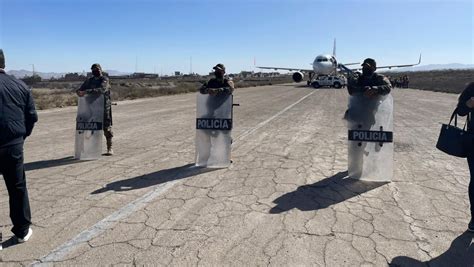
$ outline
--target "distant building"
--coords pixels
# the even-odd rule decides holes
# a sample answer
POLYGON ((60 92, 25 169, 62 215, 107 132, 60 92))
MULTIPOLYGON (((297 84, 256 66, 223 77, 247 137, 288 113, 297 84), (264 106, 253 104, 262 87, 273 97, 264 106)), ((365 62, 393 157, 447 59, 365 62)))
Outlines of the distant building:
POLYGON ((132 76, 130 77, 135 78, 145 78, 146 74, 143 72, 136 72, 130 75, 132 76))
POLYGON ((176 76, 181 76, 182 75, 180 71, 175 71, 174 74, 176 76))
POLYGON ((129 75, 113 75, 115 76, 111 76, 108 78, 113 79, 128 79, 132 77, 129 75))
POLYGON ((239 73, 239 77, 244 78, 251 77, 255 74, 254 73, 253 71, 242 71, 239 73))
POLYGON ((144 78, 153 79, 155 79, 159 77, 159 76, 158 74, 154 74, 146 73, 144 76, 144 78))

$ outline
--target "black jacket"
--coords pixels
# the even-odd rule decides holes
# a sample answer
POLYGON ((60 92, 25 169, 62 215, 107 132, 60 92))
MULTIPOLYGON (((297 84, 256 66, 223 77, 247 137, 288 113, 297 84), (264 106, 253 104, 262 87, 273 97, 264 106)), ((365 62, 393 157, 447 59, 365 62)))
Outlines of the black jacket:
POLYGON ((33 129, 35 123, 38 119, 31 91, 23 82, 8 75, 2 70, 0 70, 0 147, 4 147, 16 144, 22 143, 26 137, 30 135, 33 129))
POLYGON ((470 120, 468 123, 467 127, 469 132, 474 132, 474 123, 473 112, 474 110, 466 106, 466 102, 472 97, 474 97, 474 82, 468 85, 461 94, 459 98, 457 107, 456 111, 458 115, 462 116, 466 116, 468 113, 472 113, 470 115, 470 120))

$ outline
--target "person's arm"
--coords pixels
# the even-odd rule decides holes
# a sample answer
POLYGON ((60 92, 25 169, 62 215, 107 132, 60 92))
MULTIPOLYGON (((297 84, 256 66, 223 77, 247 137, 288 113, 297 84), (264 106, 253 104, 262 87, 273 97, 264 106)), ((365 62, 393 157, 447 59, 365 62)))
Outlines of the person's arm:
POLYGON ((353 95, 354 93, 363 92, 363 89, 359 84, 358 78, 351 76, 350 75, 347 79, 347 88, 349 95, 353 95))
POLYGON ((38 120, 37 112, 36 111, 33 96, 31 90, 27 89, 27 93, 25 109, 24 111, 25 123, 26 133, 24 137, 26 140, 26 137, 30 136, 34 127, 34 125, 38 120))
POLYGON ((473 93, 471 89, 470 91, 470 87, 467 87, 461 94, 459 97, 457 106, 456 110, 457 114, 461 116, 466 116, 470 111, 471 113, 472 109, 467 106, 467 101, 470 100, 473 95, 473 93))
POLYGON ((377 92, 380 95, 386 95, 390 93, 392 88, 389 79, 383 76, 379 76, 377 80, 377 86, 372 86, 377 92))
POLYGON ((220 89, 223 89, 219 91, 219 94, 229 94, 229 95, 233 93, 234 89, 234 85, 233 81, 230 80, 226 80, 225 84, 226 86, 220 89))
POLYGON ((110 87, 108 79, 105 77, 104 76, 101 82, 100 87, 96 88, 89 88, 85 90, 87 94, 104 94, 110 90, 110 87))
POLYGON ((199 89, 199 90, 201 94, 208 94, 207 82, 203 84, 199 89))
POLYGON ((87 89, 88 85, 88 80, 84 81, 82 85, 81 84, 80 88, 76 89, 76 91, 75 91, 78 96, 83 96, 86 89, 87 89), (83 93, 80 93, 81 92, 83 93))

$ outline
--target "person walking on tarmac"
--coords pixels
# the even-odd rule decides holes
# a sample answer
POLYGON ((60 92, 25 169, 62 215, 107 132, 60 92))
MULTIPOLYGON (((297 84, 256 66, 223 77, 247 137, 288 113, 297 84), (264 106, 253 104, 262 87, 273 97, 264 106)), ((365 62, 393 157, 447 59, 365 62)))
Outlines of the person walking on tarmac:
POLYGON ((371 58, 366 58, 362 64, 362 75, 355 79, 349 79, 348 84, 348 91, 350 95, 357 93, 363 93, 367 97, 374 97, 380 95, 386 95, 390 93, 392 88, 390 81, 383 75, 376 73, 376 61, 371 58))
POLYGON ((85 81, 82 85, 76 92, 80 98, 86 94, 104 94, 104 108, 103 127, 104 135, 106 138, 107 147, 107 151, 105 155, 109 156, 113 155, 112 142, 113 135, 112 126, 112 113, 111 104, 112 106, 109 79, 103 75, 101 66, 97 62, 91 66, 92 75, 94 75, 85 81))
POLYGON ((221 95, 227 95, 232 94, 234 89, 234 82, 224 77, 225 73, 225 68, 223 64, 218 64, 213 67, 214 71, 215 78, 212 78, 199 89, 201 94, 208 94, 212 96, 221 95))
POLYGON ((34 125, 38 119, 31 90, 21 81, 14 78, 5 73, 5 58, 2 50, 0 48, 0 152, 0 172, 3 176, 9 196, 10 216, 13 226, 12 230, 19 244, 29 240, 32 234, 31 223, 31 214, 24 167, 23 145, 25 140, 32 132, 34 125))

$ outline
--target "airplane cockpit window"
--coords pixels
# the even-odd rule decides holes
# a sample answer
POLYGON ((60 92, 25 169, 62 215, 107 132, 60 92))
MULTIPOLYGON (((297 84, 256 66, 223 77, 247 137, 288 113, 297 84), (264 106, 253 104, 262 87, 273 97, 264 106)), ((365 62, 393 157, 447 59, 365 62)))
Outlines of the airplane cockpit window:
POLYGON ((329 60, 326 58, 317 58, 317 62, 326 62, 329 60))

